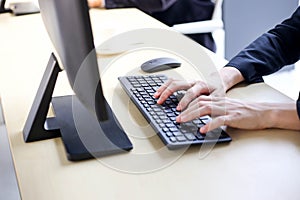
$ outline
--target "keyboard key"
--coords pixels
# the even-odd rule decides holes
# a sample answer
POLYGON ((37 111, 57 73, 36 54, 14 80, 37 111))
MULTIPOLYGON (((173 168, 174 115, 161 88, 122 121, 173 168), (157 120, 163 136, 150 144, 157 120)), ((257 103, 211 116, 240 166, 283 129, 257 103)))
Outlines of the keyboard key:
POLYGON ((167 133, 166 131, 166 135, 169 137, 172 137, 173 135, 173 133, 169 131, 167 133))
POLYGON ((169 138, 172 143, 173 141, 173 143, 177 141, 176 138, 177 137, 171 137, 169 138))
POLYGON ((205 138, 205 134, 201 134, 198 130, 197 132, 194 133, 196 134, 194 134, 196 138, 200 139, 198 140, 203 140, 205 138))
POLYGON ((181 136, 176 136, 177 141, 182 142, 186 141, 186 139, 183 135, 181 136))
POLYGON ((187 133, 186 135, 185 133, 185 137, 189 140, 192 141, 198 139, 194 136, 195 135, 191 133, 187 133))
POLYGON ((183 134, 176 129, 175 131, 172 131, 173 135, 176 136, 182 136, 183 134))

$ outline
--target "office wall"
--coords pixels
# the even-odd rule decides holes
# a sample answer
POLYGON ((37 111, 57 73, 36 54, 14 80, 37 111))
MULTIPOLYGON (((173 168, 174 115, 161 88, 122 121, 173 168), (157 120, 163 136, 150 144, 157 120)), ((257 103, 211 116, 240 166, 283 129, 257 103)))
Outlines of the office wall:
POLYGON ((225 56, 227 60, 231 58, 252 41, 264 32, 271 28, 276 24, 279 23, 284 19, 290 16, 295 9, 296 9, 298 4, 298 0, 247 0, 249 1, 241 0, 224 0, 223 9, 223 15, 226 35, 225 36, 225 56))

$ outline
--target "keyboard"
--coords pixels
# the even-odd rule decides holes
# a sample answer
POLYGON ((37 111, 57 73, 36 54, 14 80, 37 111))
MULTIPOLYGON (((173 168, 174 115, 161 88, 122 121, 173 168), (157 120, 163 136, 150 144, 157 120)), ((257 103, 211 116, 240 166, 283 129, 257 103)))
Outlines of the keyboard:
POLYGON ((184 94, 181 90, 170 96, 162 105, 157 104, 156 100, 153 96, 157 88, 161 86, 168 78, 164 75, 151 75, 149 76, 124 76, 118 78, 122 87, 130 98, 164 143, 169 149, 177 149, 191 145, 207 143, 214 143, 229 142, 233 139, 221 128, 215 129, 205 134, 199 133, 199 128, 211 120, 210 116, 204 116, 189 122, 183 123, 177 123, 175 119, 180 112, 176 110, 176 106, 184 94))

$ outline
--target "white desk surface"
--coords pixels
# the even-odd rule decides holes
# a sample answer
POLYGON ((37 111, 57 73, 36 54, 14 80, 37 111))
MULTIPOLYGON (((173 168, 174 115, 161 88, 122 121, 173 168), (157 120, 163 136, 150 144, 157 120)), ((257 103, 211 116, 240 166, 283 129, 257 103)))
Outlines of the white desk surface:
MULTIPOLYGON (((239 130, 228 128, 227 132, 232 136, 233 141, 229 144, 216 145, 211 151, 206 152, 195 146, 184 152, 177 151, 171 152, 164 149, 163 145, 120 87, 116 79, 119 74, 131 73, 136 74, 140 73, 138 65, 150 55, 162 55, 155 51, 146 52, 142 51, 127 55, 115 61, 112 67, 103 74, 104 90, 120 122, 130 137, 134 145, 134 149, 130 153, 103 158, 74 163, 67 160, 62 142, 60 138, 24 144, 22 130, 37 89, 52 50, 52 46, 45 31, 39 14, 19 17, 13 17, 8 14, 0 15, 0 92, 9 136, 21 193, 23 200, 102 199, 204 199, 208 200, 231 199, 257 199, 299 200, 300 196, 299 192, 300 178, 299 168, 300 164, 300 132, 275 129, 256 131, 239 130)), ((114 27, 128 28, 139 27, 164 27, 162 24, 134 9, 122 10, 92 10, 91 14, 94 30, 98 38, 103 29, 102 25, 107 24, 107 36, 115 31, 114 27)), ((291 101, 291 100, 263 83, 247 86, 237 87, 229 92, 229 96, 246 100, 269 101, 291 101)), ((186 77, 193 74, 193 69, 185 64, 180 68, 165 73, 171 76, 180 74, 186 77)), ((68 92, 67 82, 62 74, 56 94, 68 92)), ((206 62, 212 63, 210 59, 222 63, 222 59, 215 57, 212 53, 198 52, 206 55, 206 62)))

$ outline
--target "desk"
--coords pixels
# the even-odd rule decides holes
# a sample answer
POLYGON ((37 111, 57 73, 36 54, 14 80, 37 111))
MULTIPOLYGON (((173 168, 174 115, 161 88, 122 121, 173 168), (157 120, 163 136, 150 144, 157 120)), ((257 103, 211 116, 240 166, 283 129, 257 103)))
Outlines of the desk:
MULTIPOLYGON (((208 200, 231 199, 259 199, 298 200, 300 196, 299 192, 300 178, 299 168, 300 164, 300 136, 298 132, 292 131, 273 129, 259 131, 250 131, 227 128, 227 132, 232 136, 233 140, 230 144, 217 145, 205 155, 198 146, 193 147, 182 153, 174 152, 167 153, 158 151, 146 151, 162 147, 162 143, 147 124, 117 84, 117 80, 107 76, 114 73, 112 68, 103 75, 104 85, 104 90, 120 122, 134 143, 134 149, 130 153, 103 158, 74 163, 66 159, 64 148, 60 138, 31 143, 24 143, 22 133, 23 127, 50 54, 52 50, 52 46, 45 31, 39 14, 19 17, 12 17, 6 14, 0 16, 1 37, 0 61, 0 88, 9 137, 12 145, 12 151, 21 193, 24 200, 37 200, 116 199, 204 199, 208 200), (110 93, 110 87, 114 87, 114 93, 110 93), (148 157, 144 155, 153 155, 148 157)), ((91 16, 95 37, 99 37, 103 28, 98 24, 122 24, 123 28, 144 27, 164 27, 162 24, 134 9, 122 9, 120 10, 91 10, 91 16), (103 22, 105 18, 113 23, 103 22)), ((236 87, 228 93, 230 97, 260 101, 291 101, 290 99, 263 83, 236 87)), ((114 67, 118 73, 140 73, 138 66, 144 57, 129 54, 115 61, 114 67), (122 59, 126 59, 125 65, 122 59)), ((61 75, 57 88, 56 94, 69 92, 65 75, 61 75)), ((177 69, 177 74, 193 73, 189 69, 187 64, 177 69)), ((214 60, 220 60, 211 53, 205 51, 201 53, 214 60)), ((158 53, 150 50, 151 56, 158 53)), ((142 52, 136 52, 145 55, 150 55, 142 52)), ((109 31, 102 35, 110 35, 109 31)), ((169 75, 176 72, 172 70, 169 75)))

